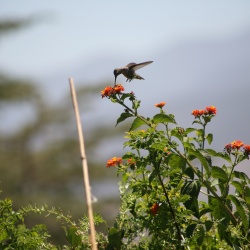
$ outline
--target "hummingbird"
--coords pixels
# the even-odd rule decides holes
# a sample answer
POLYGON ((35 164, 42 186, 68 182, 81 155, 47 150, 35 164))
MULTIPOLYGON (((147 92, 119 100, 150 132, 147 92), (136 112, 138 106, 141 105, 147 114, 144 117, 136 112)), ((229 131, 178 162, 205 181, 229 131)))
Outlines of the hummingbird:
POLYGON ((129 82, 134 79, 144 80, 144 78, 139 75, 135 73, 136 70, 145 66, 152 63, 154 61, 148 61, 146 62, 140 63, 138 64, 133 62, 128 64, 124 67, 114 69, 115 83, 116 85, 116 79, 118 75, 122 74, 127 78, 126 82, 129 81, 129 82))

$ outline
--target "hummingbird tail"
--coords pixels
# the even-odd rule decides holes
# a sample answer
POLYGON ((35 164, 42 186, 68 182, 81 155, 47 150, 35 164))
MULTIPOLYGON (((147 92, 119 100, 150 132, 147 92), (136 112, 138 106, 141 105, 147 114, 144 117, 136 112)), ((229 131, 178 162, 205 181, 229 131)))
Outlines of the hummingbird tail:
POLYGON ((137 79, 142 80, 146 80, 144 78, 137 74, 136 73, 134 78, 137 79))

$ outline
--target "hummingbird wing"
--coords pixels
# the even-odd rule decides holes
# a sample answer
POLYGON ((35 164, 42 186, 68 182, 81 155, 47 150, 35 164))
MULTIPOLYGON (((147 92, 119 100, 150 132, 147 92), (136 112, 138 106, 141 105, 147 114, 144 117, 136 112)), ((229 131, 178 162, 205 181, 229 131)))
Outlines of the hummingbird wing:
POLYGON ((130 63, 125 67, 127 67, 134 70, 134 71, 147 65, 152 63, 154 61, 148 61, 146 62, 140 63, 138 64, 134 63, 130 63))

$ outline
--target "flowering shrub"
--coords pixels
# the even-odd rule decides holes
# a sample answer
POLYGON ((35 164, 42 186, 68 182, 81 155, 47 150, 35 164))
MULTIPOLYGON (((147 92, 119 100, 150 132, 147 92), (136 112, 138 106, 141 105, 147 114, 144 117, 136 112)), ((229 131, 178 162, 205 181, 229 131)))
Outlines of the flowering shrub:
POLYGON ((137 100, 134 92, 126 93, 122 85, 116 85, 112 87, 107 87, 101 92, 102 96, 122 106, 124 110, 118 119, 116 125, 129 118, 133 118, 129 131, 125 134, 127 140, 123 145, 129 150, 120 158, 113 158, 107 162, 107 167, 115 166, 121 178, 120 185, 121 207, 114 227, 109 230, 109 249, 250 249, 249 217, 250 213, 250 196, 249 177, 243 172, 237 171, 237 165, 250 157, 250 146, 238 140, 231 142, 225 146, 224 151, 218 152, 209 147, 214 139, 212 134, 206 132, 207 126, 217 114, 216 106, 209 106, 204 109, 192 110, 194 118, 193 124, 199 127, 182 128, 178 125, 173 114, 169 114, 162 109, 166 103, 162 102, 154 105, 161 110, 151 118, 143 117, 138 111, 141 101, 137 100), (214 165, 213 158, 220 158, 219 165, 214 165))

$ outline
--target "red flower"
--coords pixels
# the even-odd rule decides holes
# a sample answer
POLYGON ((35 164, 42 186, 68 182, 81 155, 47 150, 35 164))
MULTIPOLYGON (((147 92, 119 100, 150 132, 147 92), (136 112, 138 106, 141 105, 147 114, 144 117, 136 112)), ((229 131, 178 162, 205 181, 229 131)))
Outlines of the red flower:
POLYGON ((108 97, 115 94, 119 94, 123 91, 125 90, 123 86, 120 84, 118 84, 113 87, 109 86, 105 87, 105 89, 101 91, 101 95, 103 99, 103 97, 108 97))
POLYGON ((121 94, 120 93, 125 90, 123 86, 120 84, 116 84, 113 89, 115 90, 113 91, 117 94, 121 94))
MULTIPOLYGON (((234 141, 224 146, 226 147, 224 149, 229 153, 231 153, 231 151, 236 149, 237 150, 238 150, 245 145, 244 144, 242 141, 238 140, 236 141, 234 141)), ((250 147, 249 148, 250 150, 250 147)))
POLYGON ((109 86, 105 87, 105 89, 101 91, 101 95, 103 97, 101 98, 106 97, 110 96, 113 92, 113 87, 109 86))
POLYGON ((166 102, 162 102, 155 104, 155 107, 161 108, 165 106, 166 102))
POLYGON ((244 145, 244 149, 243 147, 244 151, 244 153, 247 157, 248 156, 250 155, 250 145, 244 145))
POLYGON ((214 106, 208 106, 210 107, 206 107, 206 110, 209 115, 215 115, 217 111, 216 107, 214 106))
POLYGON ((154 203, 151 207, 150 210, 151 214, 155 216, 158 212, 160 207, 158 203, 154 203))
POLYGON ((113 157, 112 159, 108 160, 106 165, 107 167, 118 166, 122 163, 122 158, 118 157, 113 157))
POLYGON ((199 117, 205 114, 205 110, 193 110, 192 113, 192 115, 196 116, 194 117, 199 117))
POLYGON ((127 160, 127 164, 131 167, 135 167, 136 164, 135 159, 131 158, 127 160))

